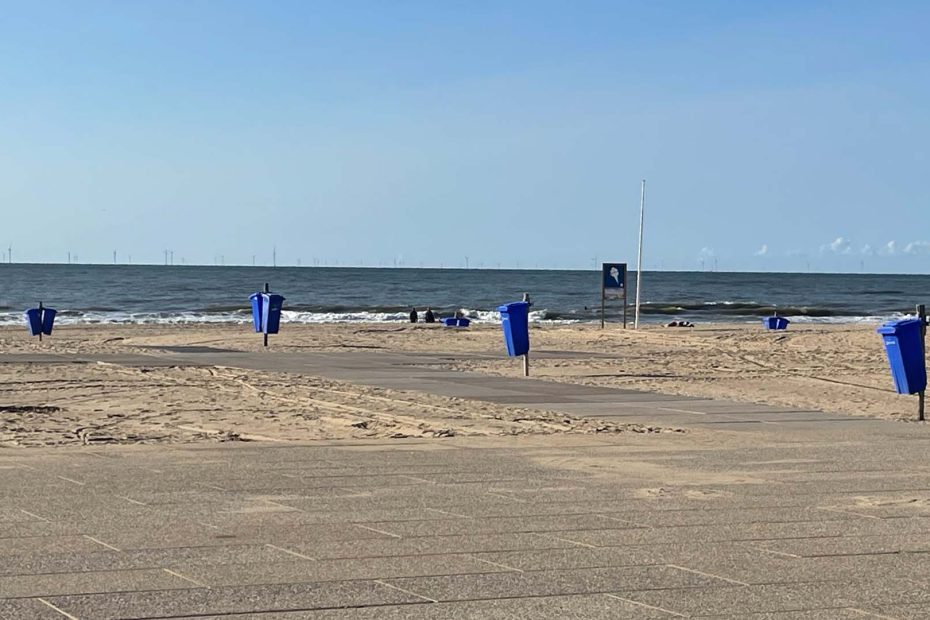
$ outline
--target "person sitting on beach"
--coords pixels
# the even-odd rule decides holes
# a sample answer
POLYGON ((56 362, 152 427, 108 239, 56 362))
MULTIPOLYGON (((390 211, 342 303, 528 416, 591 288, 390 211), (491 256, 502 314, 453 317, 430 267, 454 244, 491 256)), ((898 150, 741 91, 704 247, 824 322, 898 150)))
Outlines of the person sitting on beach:
POLYGON ((435 323, 436 319, 432 311, 431 307, 428 307, 426 311, 424 316, 426 324, 427 323, 435 323))
POLYGON ((418 321, 418 316, 416 308, 412 308, 409 317, 410 323, 417 323, 418 321))
POLYGON ((688 321, 680 320, 674 320, 667 324, 667 327, 694 327, 694 324, 688 321))

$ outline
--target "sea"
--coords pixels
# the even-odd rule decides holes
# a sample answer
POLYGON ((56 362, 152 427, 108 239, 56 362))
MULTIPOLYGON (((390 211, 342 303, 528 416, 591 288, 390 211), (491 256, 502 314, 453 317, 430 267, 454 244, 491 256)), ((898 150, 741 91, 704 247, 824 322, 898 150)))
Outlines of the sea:
MULTIPOLYGON (((531 321, 543 323, 579 323, 600 321, 601 272, 590 270, 556 270, 286 267, 18 264, 0 264, 0 325, 23 324, 23 311, 40 303, 59 311, 56 324, 161 324, 246 323, 250 321, 249 295, 268 285, 286 298, 282 320, 293 324, 407 322, 411 308, 431 307, 440 318, 461 312, 476 322, 498 322, 497 306, 531 295, 531 321)), ((914 312, 915 303, 930 303, 930 275, 684 272, 645 272, 642 277, 641 322, 658 324, 680 319, 695 323, 754 322, 776 313, 797 322, 844 323, 890 320, 914 312)), ((624 307, 622 298, 609 298, 605 305, 606 321, 622 322, 624 307)), ((628 273, 627 321, 633 322, 636 272, 628 273)))

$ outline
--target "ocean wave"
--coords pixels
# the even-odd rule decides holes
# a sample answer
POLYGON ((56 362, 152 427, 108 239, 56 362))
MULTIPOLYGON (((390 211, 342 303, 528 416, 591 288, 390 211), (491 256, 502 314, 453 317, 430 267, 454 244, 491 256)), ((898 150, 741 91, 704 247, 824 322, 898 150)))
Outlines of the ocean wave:
MULTIPOLYGON (((641 305, 642 323, 662 323, 675 318, 706 322, 752 321, 775 313, 801 323, 850 323, 894 320, 906 315, 905 311, 890 309, 863 311, 846 308, 794 306, 775 306, 750 302, 727 301, 666 303, 649 302, 641 305)), ((246 324, 252 321, 250 308, 218 305, 209 308, 187 311, 131 312, 102 307, 58 310, 56 325, 101 324, 129 325, 134 324, 246 324)), ((341 305, 330 306, 286 305, 282 313, 282 322, 298 324, 365 323, 406 323, 409 319, 409 307, 391 306, 377 306, 357 308, 341 305)), ((600 320, 600 307, 586 307, 566 310, 535 308, 529 312, 529 321, 534 324, 567 324, 596 322, 600 320)), ((497 310, 449 307, 433 309, 439 319, 458 313, 478 324, 498 324, 501 316, 497 310)), ((0 311, 0 325, 23 325, 23 311, 0 311)), ((607 320, 617 322, 623 314, 622 306, 607 305, 607 320)), ((627 320, 632 323, 634 311, 632 304, 627 310, 627 320)), ((421 320, 424 307, 420 309, 421 320)))
MULTIPOLYGON (((245 309, 222 312, 140 312, 136 313, 69 310, 60 311, 56 318, 56 325, 103 324, 124 325, 139 324, 144 325, 161 324, 165 325, 186 324, 243 324, 252 322, 251 312, 245 309)), ((281 323, 306 324, 362 323, 405 323, 409 321, 409 309, 391 312, 360 310, 344 312, 311 312, 292 309, 284 309, 281 318, 281 323)), ((500 314, 496 311, 486 311, 463 308, 458 312, 478 324, 495 324, 500 322, 500 314)), ((579 318, 563 318, 544 309, 530 312, 528 320, 532 323, 579 323, 579 318)), ((0 325, 20 325, 24 323, 23 312, 0 312, 0 325)), ((452 316, 454 312, 437 314, 437 319, 447 316, 452 316)))
POLYGON ((867 311, 847 308, 834 308, 823 306, 781 306, 751 302, 719 301, 721 302, 671 303, 650 302, 641 305, 641 313, 653 315, 676 315, 680 314, 699 315, 705 314, 737 317, 742 316, 769 316, 775 313, 784 316, 828 317, 841 316, 857 316, 870 314, 867 311))

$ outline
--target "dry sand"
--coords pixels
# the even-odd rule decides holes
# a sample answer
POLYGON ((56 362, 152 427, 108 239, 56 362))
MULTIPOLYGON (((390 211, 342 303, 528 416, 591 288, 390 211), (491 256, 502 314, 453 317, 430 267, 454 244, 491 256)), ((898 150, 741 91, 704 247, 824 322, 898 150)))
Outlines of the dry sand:
MULTIPOLYGON (((314 377, 201 367, 128 368, 107 364, 52 365, 0 363, 0 446, 210 440, 308 440, 319 439, 616 432, 646 429, 451 398, 357 386, 314 377)), ((788 406, 808 410, 903 419, 913 419, 916 399, 894 394, 881 343, 872 325, 826 326, 793 325, 786 333, 769 333, 754 325, 705 325, 693 329, 650 327, 638 331, 588 325, 532 327, 532 375, 541 379, 788 406)), ((500 328, 492 325, 459 330, 427 325, 347 325, 283 326, 282 334, 272 337, 268 355, 278 351, 399 351, 461 354, 452 367, 467 371, 511 376, 521 374, 520 362, 504 356, 500 328)), ((60 328, 42 343, 28 337, 23 329, 0 328, 0 352, 117 353, 161 354, 157 347, 190 346, 261 351, 261 338, 244 326, 179 326, 85 326, 60 328)))

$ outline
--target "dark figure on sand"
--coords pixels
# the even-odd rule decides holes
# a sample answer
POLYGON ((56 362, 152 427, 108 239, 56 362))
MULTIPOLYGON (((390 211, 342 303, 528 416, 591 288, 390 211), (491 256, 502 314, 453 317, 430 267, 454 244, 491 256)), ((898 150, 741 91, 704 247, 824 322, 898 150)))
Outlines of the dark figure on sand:
POLYGON ((412 308, 409 315, 410 323, 417 323, 418 321, 418 315, 416 309, 417 308, 412 308))
POLYGON ((432 311, 431 307, 428 307, 425 312, 424 319, 426 323, 435 323, 436 319, 432 311))

